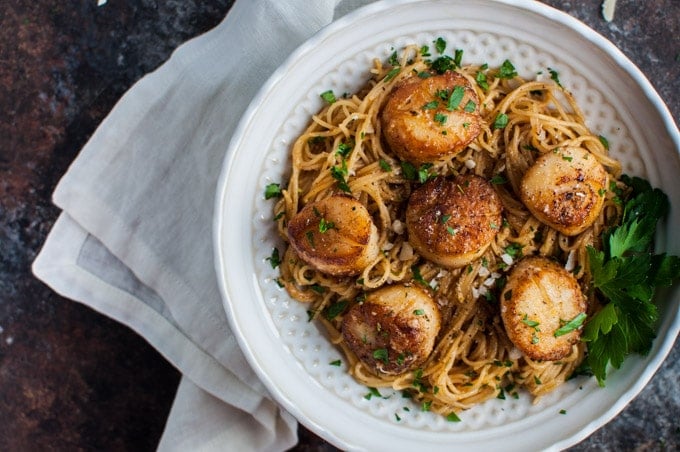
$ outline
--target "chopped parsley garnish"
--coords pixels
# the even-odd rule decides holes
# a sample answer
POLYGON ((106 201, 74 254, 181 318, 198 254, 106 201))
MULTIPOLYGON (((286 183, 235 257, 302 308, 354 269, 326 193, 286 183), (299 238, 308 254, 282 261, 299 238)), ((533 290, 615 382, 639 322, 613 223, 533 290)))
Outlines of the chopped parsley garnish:
POLYGON ((430 68, 435 71, 439 74, 443 74, 448 71, 456 69, 456 62, 451 57, 447 55, 443 55, 434 60, 430 65, 430 68))
POLYGON ((504 184, 508 182, 507 178, 500 174, 496 174, 490 179, 490 183, 491 183, 495 185, 500 185, 504 184))
POLYGON ((520 244, 515 242, 512 242, 511 244, 507 246, 504 250, 508 255, 514 258, 517 258, 522 256, 523 255, 522 251, 523 247, 524 246, 520 244))
POLYGON ((278 248, 274 247, 276 248, 273 248, 271 256, 266 258, 270 263, 272 267, 272 268, 276 268, 279 266, 281 262, 278 248))
POLYGON ((337 185, 340 190, 347 193, 351 192, 350 188, 347 182, 348 171, 345 159, 343 159, 341 166, 334 166, 330 168, 331 176, 337 181, 337 185))
POLYGON ((342 300, 328 306, 324 311, 324 315, 327 320, 332 320, 336 317, 344 312, 347 308, 349 304, 347 300, 342 300))
POLYGON ((446 417, 447 421, 452 422, 461 422, 461 420, 458 415, 454 412, 450 412, 446 417))
POLYGON ((377 389, 373 387, 369 387, 369 393, 368 393, 363 397, 367 400, 369 400, 373 397, 383 397, 381 393, 377 389))
POLYGON ((457 67, 462 67, 462 61, 463 53, 464 53, 462 49, 456 49, 454 53, 454 62, 457 67))
POLYGON ((403 173, 404 177, 408 180, 416 180, 421 183, 425 183, 433 175, 430 171, 433 165, 434 164, 426 163, 417 168, 411 163, 406 161, 402 161, 401 166, 403 173))
POLYGON ((552 80, 560 87, 562 87, 562 85, 559 79, 559 73, 555 70, 551 68, 548 68, 549 74, 550 72, 551 80, 552 80))
POLYGON ((455 86, 448 100, 447 107, 448 110, 455 110, 460 104, 464 96, 465 92, 464 88, 461 86, 455 86))
POLYGON ((481 71, 477 71, 475 79, 479 87, 483 89, 484 91, 488 91, 489 87, 487 80, 486 74, 481 71))
POLYGON ((335 95, 332 90, 328 90, 326 91, 321 93, 320 96, 323 100, 330 104, 336 103, 337 99, 335 95))
POLYGON ((440 54, 444 53, 445 50, 447 45, 446 41, 441 37, 438 37, 434 42, 436 50, 440 54))
POLYGON ((445 124, 448 118, 448 116, 444 114, 440 113, 436 113, 434 116, 434 120, 440 124, 442 125, 445 124))
POLYGON ((386 348, 381 348, 373 351, 373 358, 377 360, 382 361, 386 364, 388 363, 388 352, 386 348))
POLYGON ((525 314, 521 321, 522 321, 522 323, 530 327, 535 329, 536 331, 540 331, 538 327, 539 327, 539 322, 532 320, 529 319, 527 314, 525 314))
POLYGON ((469 100, 466 104, 464 108, 464 111, 470 113, 475 111, 476 107, 476 103, 471 100, 469 100))
POLYGON ((418 180, 420 183, 424 183, 433 175, 429 172, 433 165, 432 163, 425 163, 420 166, 417 173, 418 175, 418 180))
POLYGON ((423 105, 422 109, 424 110, 428 110, 437 109, 439 105, 439 103, 437 100, 433 100, 423 105))
POLYGON ((321 218, 319 224, 319 231, 320 233, 324 233, 331 229, 336 229, 335 223, 331 221, 327 221, 325 218, 321 218))
POLYGON ((509 120, 507 114, 503 113, 499 113, 496 118, 494 122, 493 127, 495 129, 502 129, 506 127, 508 123, 509 120))
POLYGON ((584 322, 587 316, 586 313, 580 313, 572 319, 568 321, 554 332, 554 337, 559 337, 563 335, 567 334, 579 328, 584 322))
POLYGON ((608 303, 590 319, 584 328, 582 339, 588 343, 587 363, 601 386, 605 384, 608 363, 618 369, 628 355, 634 353, 645 355, 650 351, 655 334, 655 324, 658 319, 658 309, 652 300, 656 287, 669 287, 680 275, 680 257, 666 254, 653 254, 653 243, 657 222, 667 215, 669 207, 667 195, 659 189, 654 188, 644 179, 624 175, 622 179, 633 190, 625 202, 622 223, 603 233, 603 247, 601 251, 589 246, 588 254, 594 287, 606 297, 608 303))
POLYGON ((411 267, 411 268, 413 276, 413 279, 424 286, 429 288, 430 286, 429 284, 423 277, 418 266, 415 265, 411 267))
POLYGON ((282 195, 282 190, 279 183, 269 183, 265 188, 264 196, 266 200, 273 198, 280 198, 282 195))
POLYGON ((321 294, 325 293, 327 289, 324 287, 320 285, 315 283, 310 286, 310 289, 315 292, 319 294, 321 294))
POLYGON ((404 176, 407 180, 415 180, 417 176, 417 169, 414 165, 409 162, 405 161, 402 161, 401 164, 402 171, 404 176))
POLYGON ((392 171, 392 167, 391 166, 386 160, 382 159, 379 160, 379 165, 382 170, 386 172, 390 172, 392 171))
POLYGON ((498 78, 512 79, 518 75, 513 64, 508 60, 506 59, 502 64, 499 70, 498 78))
POLYGON ((353 143, 349 142, 343 142, 338 145, 337 154, 342 156, 343 157, 347 157, 353 148, 354 147, 353 143))
POLYGON ((606 150, 609 150, 609 143, 606 137, 599 135, 598 138, 606 150))
POLYGON ((388 82, 398 75, 401 70, 401 68, 399 67, 394 67, 388 72, 384 78, 384 82, 388 82))
POLYGON ((341 366, 342 362, 339 358, 338 360, 336 360, 329 362, 329 365, 334 366, 341 366))
POLYGON ((314 235, 312 231, 307 231, 305 234, 305 236, 310 244, 311 248, 315 248, 314 237, 314 235))

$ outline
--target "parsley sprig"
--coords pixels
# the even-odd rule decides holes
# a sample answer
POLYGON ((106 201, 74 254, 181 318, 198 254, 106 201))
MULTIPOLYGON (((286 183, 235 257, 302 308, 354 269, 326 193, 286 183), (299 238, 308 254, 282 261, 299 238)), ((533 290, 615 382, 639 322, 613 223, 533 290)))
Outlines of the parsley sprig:
POLYGON ((597 379, 599 385, 604 386, 609 362, 615 368, 619 368, 627 356, 634 353, 645 355, 650 351, 655 334, 655 324, 658 319, 658 310, 652 299, 657 287, 670 286, 673 280, 680 277, 680 256, 653 253, 653 240, 658 221, 666 216, 669 208, 668 197, 660 189, 654 188, 645 179, 623 176, 623 182, 633 189, 624 206, 622 223, 603 234, 603 249, 599 251, 592 247, 587 248, 594 286, 610 301, 591 318, 584 328, 583 340, 588 343, 588 354, 586 363, 597 379))

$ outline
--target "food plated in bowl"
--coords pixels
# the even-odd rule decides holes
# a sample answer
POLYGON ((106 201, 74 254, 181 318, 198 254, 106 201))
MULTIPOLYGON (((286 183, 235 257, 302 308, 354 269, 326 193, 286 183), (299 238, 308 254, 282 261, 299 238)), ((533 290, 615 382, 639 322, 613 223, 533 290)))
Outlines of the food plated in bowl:
MULTIPOLYGON (((622 173, 644 176, 667 192, 673 205, 677 196, 672 183, 672 165, 677 169, 677 130, 654 92, 620 54, 573 20, 541 5, 519 6, 511 2, 400 2, 370 6, 334 24, 303 46, 269 83, 247 114, 230 151, 218 196, 217 223, 218 271, 225 292, 230 319, 251 363, 280 402, 310 428, 341 447, 370 449, 388 444, 406 448, 425 443, 432 447, 489 447, 503 443, 503 434, 519 432, 536 447, 563 446, 578 440, 615 414, 643 385, 671 345, 677 331, 677 299, 663 304, 658 336, 648 357, 628 359, 621 369, 609 373, 603 390, 592 377, 569 380, 536 402, 522 390, 516 392, 503 382, 503 401, 496 386, 483 394, 488 400, 455 410, 459 423, 437 413, 435 400, 403 399, 399 391, 373 390, 348 374, 350 365, 318 321, 308 321, 309 306, 296 301, 278 286, 280 268, 272 268, 273 250, 279 248, 283 260, 285 244, 278 236, 274 200, 264 200, 265 187, 278 182, 287 190, 293 144, 327 101, 319 95, 332 90, 340 100, 344 93, 359 93, 370 78, 377 58, 389 73, 389 57, 414 44, 418 50, 427 45, 435 54, 438 39, 447 43, 449 52, 461 49, 461 66, 478 66, 486 64, 490 70, 499 70, 507 59, 520 78, 553 87, 557 73, 561 85, 574 96, 595 139, 590 146, 600 149, 605 146, 598 136, 606 137, 611 157, 620 162, 622 173), (225 252, 254 256, 237 271, 225 260, 225 252), (226 224, 220 217, 226 210, 246 212, 246 221, 226 224), (672 164, 667 168, 658 168, 651 157, 653 152, 664 152, 672 164), (641 95, 620 97, 615 94, 634 82, 641 95), (558 30, 552 38, 541 37, 539 32, 548 28, 558 30), (642 110, 646 113, 645 123, 629 121, 642 110), (605 59, 616 63, 614 72, 601 64, 605 59), (567 48, 582 45, 583 51, 574 56, 567 48), (241 192, 247 180, 252 186, 245 198, 241 192), (362 32, 369 23, 374 24, 373 33, 362 32)), ((302 229, 300 243, 311 245, 306 233, 311 231, 313 243, 338 233, 319 207, 317 216, 312 208, 309 218, 325 219, 325 231, 302 229)), ((665 227, 660 233, 658 246, 673 253, 673 231, 665 227)), ((505 362, 518 362, 508 350, 506 359, 491 360, 486 374, 495 366, 503 379, 505 362)), ((461 166, 472 174, 480 170, 481 160, 464 158, 461 166), (466 160, 474 161, 474 168, 465 167, 466 160)), ((343 174, 342 158, 335 154, 336 177, 329 178, 336 188, 343 174)), ((414 287, 414 262, 405 261, 406 283, 414 287)), ((581 159, 579 151, 566 148, 561 161, 581 159)), ((419 155, 414 160, 415 178, 427 163, 419 155)), ((379 253, 400 251, 396 238, 388 251, 379 240, 379 253)), ((458 104, 463 112, 472 98, 466 91, 458 104)), ((371 175, 387 173, 377 158, 371 175)), ((453 263, 467 261, 466 251, 453 254, 453 263)), ((378 216, 373 216, 378 234, 387 233, 378 216)), ((454 226, 435 221, 446 237, 454 226)), ((314 280, 310 295, 324 290, 324 285, 314 280)), ((383 158, 397 172, 402 160, 383 158)), ((430 268, 423 267, 420 276, 431 283, 430 268)), ((409 137, 389 147, 407 147, 409 137)), ((503 127, 493 131, 486 120, 490 135, 501 135, 503 127)), ((357 191, 351 178, 345 179, 351 192, 357 191)), ((362 284, 373 284, 370 273, 362 284)), ((486 183, 496 175, 490 170, 486 183)), ((436 177, 421 184, 437 183, 436 177)), ((377 259, 369 251, 368 262, 377 259)), ((474 285, 478 295, 484 286, 474 285)), ((563 320, 569 323, 579 312, 563 320)), ((533 374, 528 380, 538 386, 533 374)), ((441 212, 440 220, 451 213, 441 212)), ((373 236, 368 227, 367 241, 373 236)), ((298 209, 291 209, 290 220, 298 209)))

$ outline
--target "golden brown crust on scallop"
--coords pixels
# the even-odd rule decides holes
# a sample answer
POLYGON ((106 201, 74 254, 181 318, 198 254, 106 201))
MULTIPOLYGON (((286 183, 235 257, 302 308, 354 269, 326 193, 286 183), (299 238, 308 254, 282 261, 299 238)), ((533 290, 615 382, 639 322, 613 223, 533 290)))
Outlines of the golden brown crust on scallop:
POLYGON ((566 235, 577 235, 592 225, 599 215, 604 205, 604 191, 607 187, 608 177, 606 170, 591 153, 581 147, 562 147, 545 153, 539 157, 523 176, 520 187, 520 197, 525 205, 537 219, 566 235))
POLYGON ((497 234, 502 223, 502 205, 499 197, 489 182, 481 177, 473 175, 459 176, 452 180, 440 177, 430 180, 416 190, 409 199, 406 212, 406 224, 411 245, 426 259, 450 268, 463 266, 482 255, 497 234))
POLYGON ((335 195, 307 205, 291 219, 288 225, 288 237, 291 247, 300 258, 319 271, 337 276, 354 275, 359 273, 379 255, 378 241, 379 235, 370 215, 364 205, 350 196, 335 195))
POLYGON ((381 288, 368 294, 364 302, 353 306, 343 317, 342 330, 344 341, 360 360, 376 374, 398 375, 421 365, 431 353, 440 328, 441 321, 439 309, 430 295, 423 289, 415 286, 401 285, 394 285, 381 288))
POLYGON ((481 129, 481 117, 479 113, 479 99, 467 79, 457 72, 449 71, 440 75, 433 75, 427 78, 412 77, 400 83, 390 94, 381 114, 381 121, 383 133, 388 145, 401 159, 416 163, 431 162, 454 155, 462 150, 475 139, 481 129), (456 88, 460 87, 453 98, 457 101, 452 106, 447 101, 456 88), (441 96, 444 92, 449 94, 441 96))
POLYGON ((507 283, 501 295, 501 315, 508 337, 515 346, 527 356, 536 360, 555 361, 570 355, 573 345, 580 340, 580 328, 561 336, 555 338, 555 331, 580 314, 586 312, 587 304, 576 278, 556 262, 544 257, 533 256, 524 258, 511 270, 507 283))

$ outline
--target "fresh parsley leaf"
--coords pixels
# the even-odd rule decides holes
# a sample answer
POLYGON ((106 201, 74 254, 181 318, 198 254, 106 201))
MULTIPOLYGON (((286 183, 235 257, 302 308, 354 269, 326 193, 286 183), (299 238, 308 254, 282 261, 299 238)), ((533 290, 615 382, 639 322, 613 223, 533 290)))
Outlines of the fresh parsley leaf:
POLYGON ((627 356, 633 353, 648 354, 655 336, 655 325, 658 319, 658 309, 652 300, 656 288, 669 285, 680 276, 680 257, 653 253, 653 240, 658 221, 665 217, 669 207, 667 196, 661 190, 654 188, 644 179, 625 176, 621 179, 630 187, 631 193, 625 200, 622 223, 603 234, 603 250, 596 250, 593 246, 587 249, 593 285, 605 298, 607 302, 602 309, 593 315, 584 327, 582 339, 589 344, 586 364, 592 371, 600 385, 604 385, 609 363, 615 368, 619 368, 627 356))

